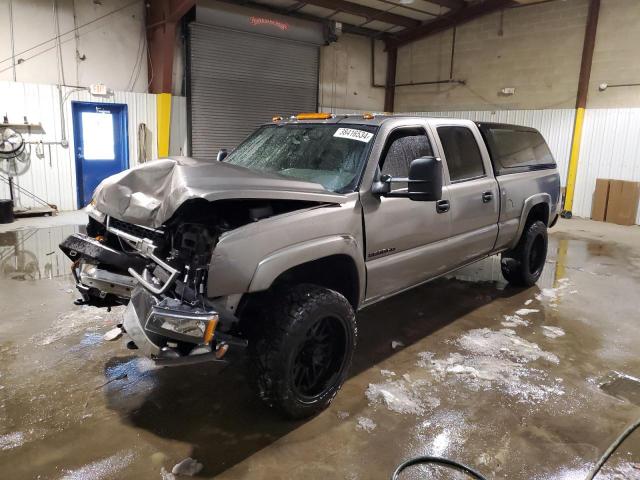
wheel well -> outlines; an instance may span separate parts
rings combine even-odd
[[[526,226],[527,226],[536,221],[542,221],[547,226],[549,222],[549,207],[547,203],[543,202],[535,205],[531,208],[528,214],[526,221]]]
[[[282,273],[272,284],[272,288],[288,284],[310,283],[334,290],[342,294],[349,302],[353,306],[354,310],[357,308],[359,300],[359,280],[357,268],[353,259],[346,255],[332,255],[296,266]]]

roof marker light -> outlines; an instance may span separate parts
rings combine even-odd
[[[364,113],[363,114],[363,119],[368,120],[374,119],[375,117],[374,113],[366,112]]]
[[[324,120],[329,119],[333,117],[333,114],[329,113],[301,113],[297,115],[296,114],[296,119],[299,120]]]
[[[272,122],[279,122],[283,120],[283,117],[281,116],[273,116],[272,118]]]

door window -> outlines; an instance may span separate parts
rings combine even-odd
[[[111,113],[103,112],[92,112],[84,111],[81,115],[84,152],[84,158],[87,160],[111,160],[115,159],[114,136],[113,117]]]
[[[437,129],[445,155],[451,182],[458,182],[483,177],[485,173],[483,160],[475,138],[471,130],[465,127],[455,126],[437,127]]]
[[[413,160],[426,156],[433,156],[433,151],[425,130],[419,127],[399,129],[391,133],[382,154],[381,173],[397,177],[404,178],[408,177],[409,167]]]

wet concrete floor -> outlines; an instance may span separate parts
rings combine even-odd
[[[359,342],[351,376],[329,409],[311,420],[299,422],[284,421],[253,397],[246,383],[242,364],[223,368],[206,365],[157,370],[151,362],[134,356],[120,342],[105,342],[101,336],[119,321],[120,310],[106,311],[71,305],[76,296],[67,263],[57,249],[57,242],[79,227],[65,226],[0,233],[0,478],[160,479],[160,471],[191,455],[205,466],[199,478],[236,479],[387,479],[398,462],[417,454],[444,455],[469,464],[491,479],[579,480],[625,426],[640,416],[638,381],[640,374],[640,229],[576,220],[562,222],[551,234],[548,262],[538,286],[524,290],[507,287],[501,278],[498,258],[490,258],[457,273],[368,308],[358,314]],[[640,435],[638,431],[623,444],[598,479],[640,479]],[[420,467],[404,475],[408,479],[464,478]]]

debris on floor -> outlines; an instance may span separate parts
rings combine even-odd
[[[117,472],[120,472],[130,465],[134,459],[135,455],[132,451],[122,451],[108,457],[88,464],[72,471],[67,471],[61,480],[83,480],[88,479],[97,480],[109,478],[118,478]]]
[[[190,457],[188,457],[183,460],[174,466],[171,473],[175,475],[193,476],[199,473],[202,469],[203,465],[196,460]]]
[[[562,328],[550,326],[544,326],[542,327],[543,331],[543,335],[549,338],[550,338],[554,339],[565,335],[565,331]]]
[[[374,421],[369,418],[365,417],[359,417],[357,421],[356,429],[364,431],[368,433],[372,432],[377,426],[377,425]]]
[[[89,306],[82,306],[71,311],[60,315],[50,328],[45,332],[34,335],[30,340],[38,346],[47,346],[70,336],[89,330],[98,330],[104,326],[113,326],[120,322],[125,307],[114,307],[111,312],[107,312],[103,309]]]
[[[108,331],[103,335],[103,339],[106,341],[113,341],[121,337],[123,333],[123,329],[119,326],[116,327]]]
[[[384,404],[388,409],[397,413],[421,415],[425,413],[428,408],[436,408],[439,404],[439,400],[429,394],[429,386],[427,382],[423,380],[418,380],[412,381],[406,374],[403,379],[375,384],[369,384],[365,394],[371,405]]]
[[[161,479],[164,480],[176,480],[176,476],[172,473],[167,471],[163,466],[161,469]]]
[[[396,349],[401,348],[405,346],[403,342],[397,340],[393,340],[391,343],[391,347],[395,350]]]
[[[501,323],[502,326],[507,327],[528,326],[529,324],[528,320],[523,319],[518,315],[504,315],[504,319]]]

